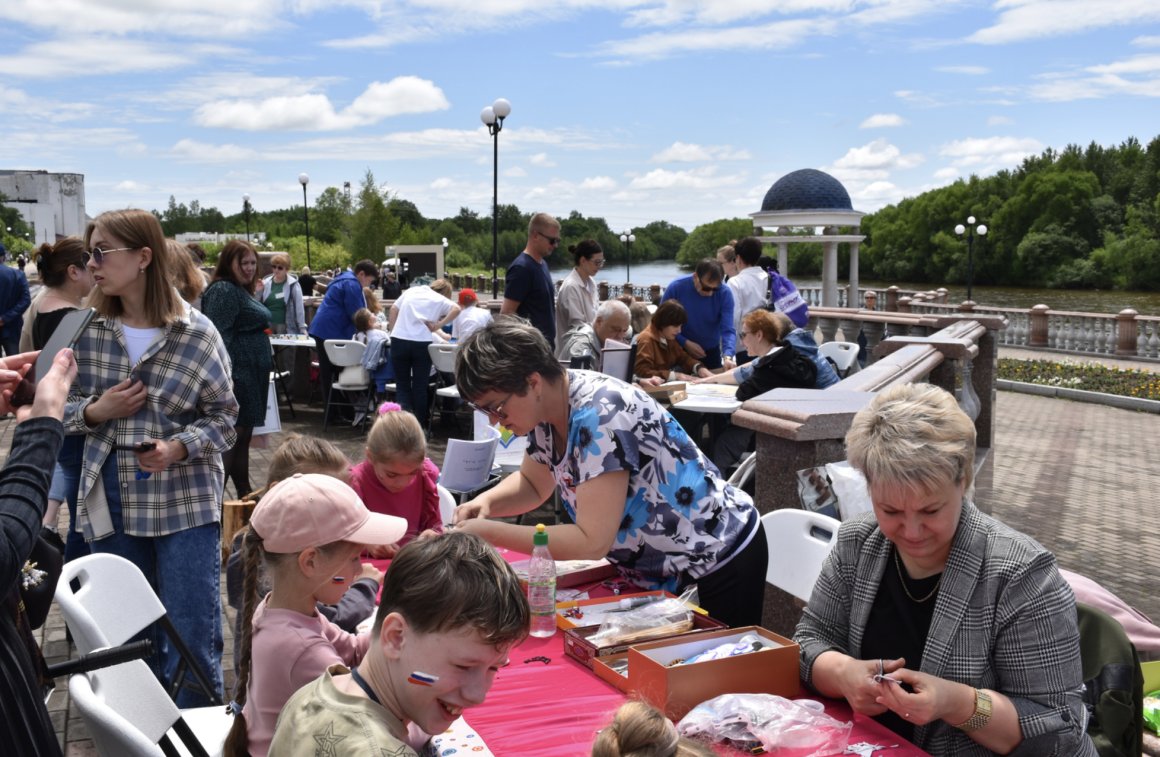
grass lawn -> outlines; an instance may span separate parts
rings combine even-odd
[[[1028,383],[1063,387],[1160,401],[1160,373],[1143,370],[1111,367],[1098,363],[1067,359],[1059,361],[999,358],[998,378]]]

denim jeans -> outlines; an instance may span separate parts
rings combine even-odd
[[[122,508],[114,453],[109,456],[102,470],[107,500],[115,534],[90,543],[93,553],[114,553],[129,560],[139,567],[155,589],[175,629],[192,653],[193,663],[201,667],[220,696],[223,688],[222,661],[223,643],[220,592],[220,523],[212,523],[157,537],[140,537],[124,534]],[[167,687],[174,677],[180,657],[175,647],[165,642],[165,635],[156,624],[143,635],[152,639],[159,652],[150,663],[158,677]],[[179,690],[175,703],[181,708],[205,706],[212,704],[198,688],[186,685]],[[197,680],[187,673],[187,685]]]
[[[422,428],[426,429],[428,422],[428,393],[432,363],[428,349],[429,342],[422,342],[403,339],[393,339],[391,343],[391,359],[395,374],[398,402],[402,407],[415,415]]]
[[[60,450],[50,488],[49,498],[64,501],[67,505],[69,516],[65,544],[64,561],[69,561],[88,554],[91,551],[82,534],[75,530],[76,524],[77,497],[83,453],[84,437],[79,435],[66,435]]]

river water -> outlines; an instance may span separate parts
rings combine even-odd
[[[1126,308],[1134,308],[1140,315],[1160,315],[1160,293],[1104,290],[1057,290],[1041,288],[1024,288],[973,286],[974,300],[981,305],[1000,307],[1029,308],[1039,304],[1045,304],[1056,310],[1101,313],[1117,313]],[[633,265],[631,271],[633,282],[640,286],[658,284],[664,287],[674,279],[689,273],[670,261],[653,261]],[[926,290],[940,285],[872,281],[864,280],[859,284],[864,288],[873,288],[883,291],[892,284],[904,290]],[[619,284],[625,281],[625,266],[609,264],[597,275],[596,280]],[[965,286],[948,286],[950,302],[966,300]],[[821,287],[821,279],[794,279],[799,287]],[[553,278],[564,278],[567,268],[552,270]]]

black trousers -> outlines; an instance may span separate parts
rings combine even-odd
[[[699,605],[708,612],[710,616],[726,623],[731,627],[761,624],[764,599],[765,579],[768,560],[768,543],[760,520],[756,532],[750,542],[726,564],[708,575],[694,581],[689,581],[680,587],[682,591],[688,584],[696,583],[698,587]]]

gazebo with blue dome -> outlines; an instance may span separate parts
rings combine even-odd
[[[784,273],[788,271],[788,245],[792,242],[818,242],[824,245],[823,268],[822,306],[835,307],[840,305],[837,281],[838,262],[837,255],[839,242],[850,243],[849,301],[845,305],[852,307],[861,307],[858,295],[858,249],[865,236],[857,233],[863,213],[853,209],[849,194],[839,180],[817,169],[800,169],[787,174],[776,181],[766,193],[760,211],[751,214],[756,234],[766,244],[778,244],[778,268]],[[823,228],[821,236],[791,235],[788,230],[793,227]],[[856,233],[839,233],[843,227]],[[765,229],[771,229],[773,233],[765,236]]]

